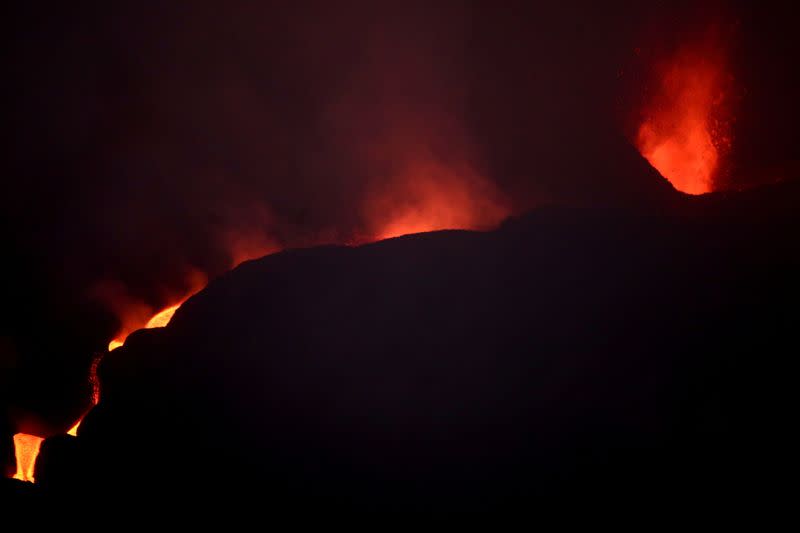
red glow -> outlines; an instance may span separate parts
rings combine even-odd
[[[465,164],[456,169],[435,161],[420,161],[411,165],[385,188],[375,192],[369,199],[366,209],[366,213],[370,226],[370,233],[378,240],[414,233],[446,229],[482,229],[497,224],[508,214],[508,210],[503,206],[494,187]]]
[[[17,468],[14,478],[23,481],[34,482],[34,470],[36,458],[38,455],[43,438],[36,436],[23,433],[16,433],[13,438],[15,447],[15,452]]]
[[[706,39],[704,42],[683,48],[657,69],[657,89],[651,95],[645,106],[645,117],[638,130],[637,145],[642,154],[676,189],[691,194],[703,194],[713,190],[723,154],[730,144],[730,124],[724,107],[729,79],[721,46],[713,39]]]
[[[225,235],[225,241],[230,259],[229,267],[232,269],[246,261],[255,259],[280,251],[281,246],[266,234],[257,232],[250,230],[245,231],[231,231]],[[266,215],[262,215],[261,220],[266,219]]]

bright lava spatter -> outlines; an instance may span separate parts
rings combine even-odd
[[[725,104],[728,79],[721,47],[713,39],[690,47],[686,47],[660,66],[654,91],[645,105],[644,118],[639,126],[636,141],[639,151],[663,177],[669,180],[676,189],[689,194],[702,194],[714,190],[722,156],[730,146],[730,122],[725,112]]]

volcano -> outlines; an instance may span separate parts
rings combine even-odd
[[[679,493],[685,501],[719,503],[760,498],[769,473],[786,459],[790,383],[797,364],[786,351],[793,341],[792,305],[800,294],[795,275],[800,257],[792,238],[800,228],[797,182],[742,193],[688,197],[656,214],[627,209],[544,208],[510,220],[490,232],[445,231],[406,236],[360,246],[328,246],[288,250],[242,264],[182,304],[167,327],[137,331],[99,365],[102,400],[85,418],[76,438],[56,437],[44,441],[35,474],[41,494],[60,502],[77,497],[112,506],[147,493],[146,505],[181,507],[169,494],[178,493],[184,501],[253,511],[258,498],[283,511],[311,508],[338,512],[372,510],[521,510],[533,502],[665,502]]]
[[[795,141],[799,53],[792,9],[769,2],[621,2],[529,3],[393,1],[263,3],[196,1],[186,5],[121,1],[48,8],[16,4],[4,36],[9,58],[2,97],[9,114],[0,216],[2,311],[0,330],[0,518],[23,517],[27,528],[48,517],[111,528],[134,516],[197,522],[213,514],[262,524],[265,516],[484,511],[518,514],[651,511],[650,518],[698,508],[718,515],[786,500],[781,481],[793,456],[790,433],[796,322],[800,175]]]

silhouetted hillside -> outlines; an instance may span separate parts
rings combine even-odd
[[[148,494],[142,506],[171,503],[177,494],[221,508],[257,498],[268,513],[294,509],[367,510],[444,510],[511,509],[570,502],[735,502],[766,496],[789,453],[787,436],[795,358],[798,246],[797,186],[791,183],[776,189],[690,200],[692,206],[671,214],[589,209],[543,209],[513,220],[494,232],[447,231],[408,236],[353,248],[340,246],[290,250],[247,263],[216,280],[182,306],[167,329],[139,331],[101,363],[102,401],[83,422],[79,438],[44,446],[37,476],[50,494],[120,500],[122,494]]]

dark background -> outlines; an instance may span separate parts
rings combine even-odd
[[[606,140],[634,134],[655,61],[716,25],[727,38],[735,121],[733,147],[716,188],[737,189],[792,177],[798,168],[795,131],[798,123],[796,21],[789,4],[737,2],[558,2],[320,2],[121,2],[27,3],[10,6],[4,17],[2,96],[6,113],[0,218],[2,309],[0,320],[0,389],[13,429],[44,433],[65,428],[87,407],[89,388],[85,378],[94,353],[103,351],[119,326],[114,302],[130,299],[158,308],[189,289],[193,272],[215,277],[232,266],[236,239],[273,248],[358,240],[371,231],[369,201],[396,164],[422,157],[475,167],[509,215],[547,204],[603,206],[621,197],[635,204],[626,184],[604,179],[603,166],[614,164]]]

